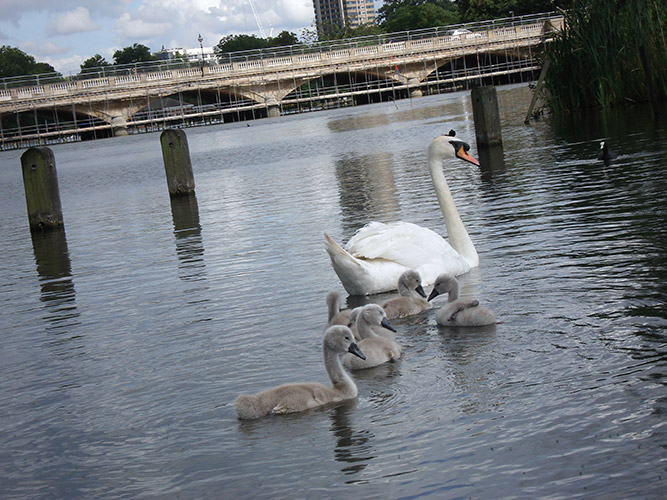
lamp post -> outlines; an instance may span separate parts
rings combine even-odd
[[[199,33],[197,40],[199,41],[201,53],[202,67],[204,64],[204,57],[202,41],[203,43],[203,37]]]

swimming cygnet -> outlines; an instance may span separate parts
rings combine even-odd
[[[417,314],[427,309],[431,308],[431,304],[426,300],[427,296],[422,287],[420,274],[414,270],[407,270],[399,276],[398,285],[398,291],[401,296],[387,300],[382,306],[385,310],[388,319],[402,318]]]
[[[332,290],[327,295],[326,300],[328,312],[327,328],[334,325],[341,325],[350,326],[350,319],[351,309],[341,309],[342,299],[341,295],[338,291]]]
[[[448,293],[448,302],[435,312],[436,321],[439,325],[450,326],[479,326],[488,325],[496,323],[496,319],[494,313],[488,309],[479,305],[478,301],[474,299],[459,299],[459,284],[457,279],[450,274],[445,273],[438,276],[434,284],[434,287],[428,298],[429,301],[441,293]]]
[[[380,337],[385,338],[392,341],[396,341],[396,330],[393,326],[389,325],[389,328],[384,327],[382,322],[379,324],[372,324],[370,327],[374,333]],[[356,323],[358,314],[360,313],[364,306],[355,307],[350,313],[349,320],[350,321],[349,326],[353,333],[356,342],[359,342],[364,339],[358,334]]]
[[[360,359],[356,358],[350,354],[343,355],[342,360],[343,366],[353,370],[369,368],[391,361],[399,359],[401,355],[402,348],[397,342],[380,336],[375,333],[373,327],[381,326],[392,331],[396,331],[386,319],[386,314],[381,306],[374,304],[368,304],[360,309],[356,315],[355,325],[358,335],[363,339],[359,341],[359,347],[364,353],[365,359]]]
[[[299,412],[329,403],[355,398],[357,394],[357,387],[341,363],[341,355],[345,353],[358,357],[363,360],[365,356],[354,341],[351,329],[341,325],[336,325],[326,330],[323,338],[322,347],[325,368],[332,383],[332,388],[316,382],[293,383],[281,385],[258,393],[254,395],[239,395],[234,404],[238,419],[256,419],[271,414],[283,414]]]

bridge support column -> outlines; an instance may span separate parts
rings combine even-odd
[[[117,137],[126,136],[128,135],[127,124],[126,119],[122,116],[113,116],[111,121],[113,136]]]
[[[420,86],[421,81],[417,78],[410,78],[407,82],[408,88],[410,93],[410,97],[419,97],[423,96],[423,93]]]
[[[278,102],[276,98],[271,96],[266,99],[267,107],[268,117],[280,117],[280,107]]]

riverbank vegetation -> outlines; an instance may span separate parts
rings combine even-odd
[[[576,2],[573,8],[565,13],[565,25],[563,30],[548,47],[545,56],[550,63],[545,79],[546,99],[553,113],[593,107],[610,107],[629,103],[651,101],[655,110],[659,101],[665,101],[667,97],[667,42],[665,37],[666,3],[655,0],[586,0]]]

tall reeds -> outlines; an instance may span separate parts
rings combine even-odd
[[[553,112],[559,112],[592,107],[610,107],[626,103],[652,100],[654,104],[667,98],[667,42],[665,38],[665,21],[667,17],[667,8],[664,0],[583,0],[575,3],[574,8],[566,13],[564,28],[548,47],[545,56],[551,60],[545,83],[548,92],[547,101]]]

